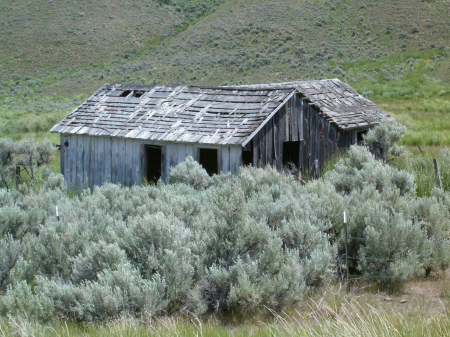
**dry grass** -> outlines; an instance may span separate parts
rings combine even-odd
[[[234,317],[225,321],[212,317],[200,320],[196,318],[166,317],[141,321],[134,318],[125,317],[101,324],[94,323],[84,324],[58,321],[47,323],[40,323],[20,317],[9,317],[0,321],[0,336],[118,336],[253,336],[257,337],[274,336],[286,337],[295,336],[444,336],[450,335],[450,296],[449,271],[444,278],[440,275],[423,281],[410,281],[401,293],[394,295],[381,292],[374,292],[367,288],[368,284],[353,287],[351,295],[347,296],[344,289],[338,285],[330,286],[310,295],[309,299],[300,306],[294,307],[285,312],[279,313],[267,308],[257,317],[246,319]]]

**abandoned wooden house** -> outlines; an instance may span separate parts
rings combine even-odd
[[[350,145],[358,142],[367,130],[389,116],[349,86],[337,79],[254,85],[212,87],[156,86],[106,84],[67,117],[50,130],[61,135],[61,171],[70,186],[80,188],[102,184],[106,182],[137,184],[145,178],[150,181],[168,178],[170,168],[185,160],[186,156],[192,156],[211,174],[222,172],[236,173],[241,165],[252,165],[258,167],[270,165],[280,170],[289,165],[308,171],[317,171],[332,154],[348,149]]]

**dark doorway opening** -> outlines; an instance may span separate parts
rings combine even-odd
[[[218,174],[218,150],[216,149],[210,149],[200,148],[199,151],[199,162],[207,172],[210,176],[214,174]]]
[[[162,148],[159,146],[147,145],[145,147],[146,169],[146,178],[148,182],[152,182],[156,183],[161,176],[162,160]]]
[[[364,140],[364,138],[366,135],[368,131],[369,130],[364,130],[360,131],[357,131],[356,136],[357,134],[357,143],[358,145],[362,145]]]
[[[252,166],[253,164],[253,140],[247,144],[243,149],[242,153],[242,157],[243,165],[248,166]]]
[[[283,166],[288,168],[288,169],[292,170],[296,169],[297,171],[299,168],[299,157],[300,145],[300,141],[291,141],[287,142],[283,142]]]

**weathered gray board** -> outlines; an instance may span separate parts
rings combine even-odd
[[[164,180],[168,179],[171,167],[183,162],[187,156],[191,156],[198,161],[199,148],[210,148],[218,150],[218,170],[225,173],[236,173],[242,164],[242,147],[184,143],[163,142],[159,144],[142,140],[125,138],[61,134],[61,172],[64,176],[70,188],[79,189],[101,185],[110,182],[131,185],[140,183],[145,175],[145,145],[156,145],[161,146],[162,158],[161,178]]]
[[[332,124],[321,114],[303,98],[299,95],[294,95],[261,129],[254,137],[250,143],[253,153],[253,165],[257,167],[263,167],[267,165],[271,165],[281,171],[283,164],[283,143],[290,141],[301,141],[299,157],[299,166],[304,171],[313,172],[315,167],[315,160],[318,160],[319,169],[323,167],[324,163],[335,153],[347,150],[350,146],[356,142],[356,130],[347,131],[339,130],[337,126]]]

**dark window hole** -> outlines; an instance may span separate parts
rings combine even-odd
[[[199,162],[211,177],[214,174],[218,174],[218,150],[216,149],[210,149],[200,148],[199,151]]]

